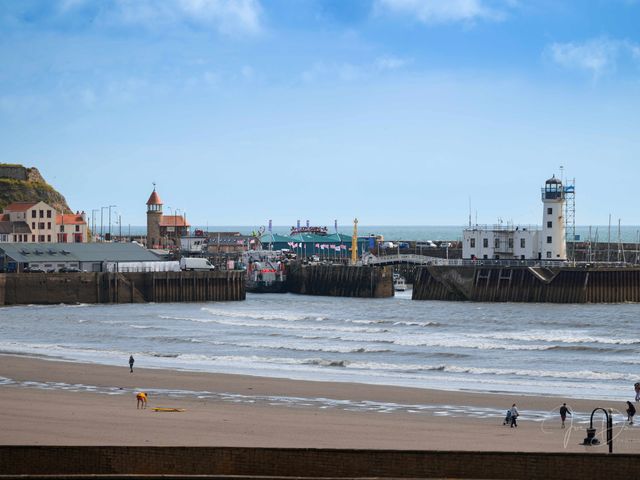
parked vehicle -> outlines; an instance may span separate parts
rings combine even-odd
[[[59,269],[58,272],[63,273],[76,273],[80,272],[80,269],[73,267],[63,267]]]
[[[449,248],[453,245],[449,242],[441,242],[440,245],[441,248]]]
[[[184,257],[180,259],[180,267],[182,270],[193,271],[211,271],[216,268],[205,258],[195,257]]]
[[[417,242],[416,244],[416,248],[436,248],[437,246],[433,241],[429,240],[422,242]]]
[[[23,270],[24,273],[44,273],[46,272],[42,269],[38,267],[25,267]]]

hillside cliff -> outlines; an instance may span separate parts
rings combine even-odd
[[[13,202],[33,202],[42,201],[50,205],[60,212],[67,213],[72,213],[63,195],[58,192],[44,180],[37,168],[27,168],[21,165],[0,163],[0,210],[4,209],[7,205]]]

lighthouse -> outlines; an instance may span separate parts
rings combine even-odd
[[[542,189],[543,214],[542,229],[540,239],[540,255],[542,260],[566,260],[566,235],[564,214],[565,206],[565,191],[561,181],[553,176],[548,179]]]

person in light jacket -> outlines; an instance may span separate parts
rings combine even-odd
[[[510,415],[511,421],[511,428],[516,427],[517,427],[517,418],[519,415],[517,408],[515,403],[514,403],[511,408],[511,417]]]

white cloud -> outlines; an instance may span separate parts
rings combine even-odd
[[[261,32],[262,8],[259,0],[59,0],[60,9],[64,13],[77,7],[91,4],[97,12],[98,20],[109,25],[127,24],[132,25],[141,25],[145,27],[163,27],[174,24],[188,23],[211,27],[224,34],[235,35],[249,34],[253,35]]]
[[[589,72],[596,77],[615,71],[619,60],[623,57],[629,57],[634,60],[640,60],[640,45],[624,40],[617,40],[604,37],[599,37],[582,42],[554,43],[547,48],[552,60],[562,67],[581,70]]]
[[[499,20],[504,17],[504,12],[498,9],[487,6],[485,0],[376,0],[375,11],[379,13],[390,12],[395,14],[408,15],[415,17],[418,21],[427,24],[452,23],[462,21],[473,21],[478,19]],[[512,1],[506,1],[504,6],[513,6]]]
[[[405,66],[409,63],[408,60],[402,58],[391,56],[384,56],[376,59],[375,64],[376,68],[380,70],[395,70],[401,68]]]

